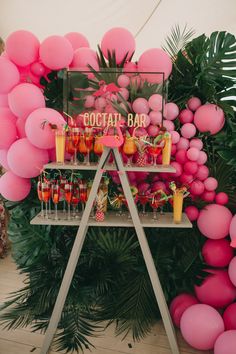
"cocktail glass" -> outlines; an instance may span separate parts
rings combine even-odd
[[[152,219],[155,220],[159,219],[158,218],[157,216],[157,212],[159,205],[159,197],[158,199],[157,195],[155,195],[151,197],[150,202],[150,206],[152,207],[153,211],[153,215]]]
[[[42,190],[42,182],[40,179],[37,184],[37,190],[38,198],[41,203],[41,216],[44,217],[44,210],[43,205]]]
[[[68,182],[66,178],[62,177],[60,179],[59,185],[60,184],[61,199],[63,200],[63,213],[66,214],[66,207],[65,192],[65,186]]]
[[[85,204],[87,201],[88,196],[87,195],[87,184],[85,183],[79,183],[79,184],[80,200],[82,208],[82,215],[83,213],[85,208]]]
[[[148,151],[149,153],[152,157],[152,162],[153,166],[156,166],[157,164],[157,158],[160,154],[162,150],[162,146],[160,145],[152,145],[148,146]]]
[[[45,216],[48,220],[48,203],[50,199],[51,195],[50,184],[46,182],[43,182],[42,185],[42,199],[45,204]]]
[[[79,187],[78,185],[74,185],[71,201],[72,206],[73,210],[72,216],[75,218],[78,218],[78,215],[76,213],[76,209],[80,200],[80,194]]]
[[[93,144],[94,136],[91,134],[85,134],[85,142],[87,149],[87,160],[86,164],[89,165],[90,165],[90,152],[91,152],[93,148]]]
[[[67,218],[69,220],[71,220],[71,214],[70,203],[71,205],[72,195],[73,187],[72,183],[69,183],[65,184],[65,189],[64,187],[65,195],[65,199],[67,203],[68,207],[68,211]]]
[[[84,162],[86,157],[86,156],[88,152],[87,149],[87,147],[85,141],[85,134],[83,134],[80,136],[79,147],[79,152],[83,154],[84,158]]]
[[[149,199],[148,195],[144,194],[139,194],[138,197],[139,202],[142,207],[142,215],[146,215],[146,204],[148,203]]]
[[[57,184],[52,184],[51,188],[52,196],[52,200],[54,204],[55,212],[55,218],[53,219],[58,220],[58,205],[60,198],[60,188],[59,184],[55,183]]]
[[[182,219],[182,215],[183,203],[184,194],[182,190],[178,189],[177,188],[173,195],[173,205],[174,219],[174,223],[178,224],[181,223]]]
[[[72,142],[74,149],[74,165],[77,165],[78,164],[77,155],[77,150],[79,143],[80,137],[80,133],[79,128],[71,128],[71,136]]]
[[[94,149],[94,153],[98,156],[100,157],[102,154],[104,149],[104,145],[101,143],[100,142],[101,138],[100,136],[96,136],[95,138]]]
[[[65,135],[65,131],[63,130],[56,130],[55,135],[56,154],[56,162],[59,163],[64,163],[65,153],[65,140],[66,136]]]
[[[133,156],[136,152],[137,151],[137,147],[135,143],[135,139],[132,137],[126,137],[125,140],[123,147],[123,151],[127,156],[128,159],[127,166],[131,166]]]
[[[66,147],[65,145],[66,152],[70,154],[71,156],[71,163],[73,163],[73,157],[76,152],[72,141],[72,137],[70,133],[68,133],[66,137]]]

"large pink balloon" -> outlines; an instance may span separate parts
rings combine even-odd
[[[16,140],[17,136],[17,132],[15,123],[11,120],[4,116],[3,115],[0,119],[0,149],[8,149],[12,143]]]
[[[124,28],[118,27],[111,29],[105,33],[101,41],[101,49],[105,57],[108,59],[108,50],[111,54],[114,50],[116,56],[116,60],[117,64],[120,64],[124,58],[127,53],[128,53],[128,55],[126,61],[128,61],[135,50],[136,45],[135,44],[135,39],[131,32]]]
[[[236,285],[236,257],[234,257],[230,262],[228,270],[228,273],[231,281],[234,285],[235,287]]]
[[[72,68],[76,68],[81,70],[88,71],[90,70],[88,65],[89,65],[98,72],[99,68],[97,59],[97,55],[95,51],[89,48],[78,48],[74,53],[73,59],[71,65]]]
[[[231,246],[235,248],[236,248],[236,214],[235,214],[232,219],[230,224],[230,228],[229,232],[231,240]]]
[[[216,204],[208,205],[201,210],[199,216],[197,223],[200,231],[203,235],[211,239],[221,239],[227,236],[229,232],[230,223],[232,219],[232,215],[229,209],[224,206]]]
[[[172,102],[170,102],[165,105],[165,118],[168,120],[172,120],[176,119],[179,114],[179,110],[178,106],[174,103]]]
[[[200,286],[195,286],[195,293],[199,301],[205,304],[207,304],[216,308],[223,308],[229,305],[235,300],[236,296],[236,289],[230,280],[227,270],[217,269],[206,269],[211,274],[206,277],[203,282]]]
[[[70,64],[73,58],[73,48],[69,40],[62,36],[57,35],[53,35],[48,37],[41,43],[39,52],[40,54],[40,58],[43,64],[50,69],[54,70],[58,70],[63,68],[67,68]]]
[[[215,240],[208,239],[205,243],[202,249],[202,255],[205,262],[207,264],[214,267],[224,267],[228,266],[230,262],[234,255],[232,247],[230,247],[230,245],[229,241],[225,239]]]
[[[172,62],[168,54],[161,49],[157,48],[151,48],[153,49],[146,50],[140,57],[138,63],[138,71],[143,72],[160,72],[164,73],[164,80],[168,79],[169,75],[171,74],[172,68]],[[148,82],[155,83],[161,83],[163,80],[163,76],[159,74],[142,74],[142,77],[148,81]]]
[[[45,101],[44,96],[42,92],[38,87],[33,84],[28,83],[24,83],[16,86],[10,93],[8,97],[9,103],[10,108],[15,115],[26,119],[30,113],[34,111],[35,109],[45,107]]]
[[[64,37],[70,42],[72,46],[74,51],[79,48],[82,47],[90,47],[89,43],[86,37],[82,34],[78,32],[68,32]]]
[[[236,346],[236,330],[228,330],[221,334],[217,339],[214,346],[214,354],[235,354]]]
[[[1,149],[0,152],[0,165],[3,166],[4,169],[8,170],[10,169],[8,165],[7,159],[7,155],[8,151],[4,149]]]
[[[8,94],[13,87],[14,87],[19,83],[20,79],[20,75],[18,70],[16,66],[9,60],[3,57],[0,57],[0,79],[1,77],[0,84],[0,94]]]
[[[17,118],[11,111],[8,107],[0,107],[0,121],[3,117],[7,119],[7,120],[11,120],[14,124],[15,122],[16,124]]]
[[[35,146],[42,149],[50,149],[55,147],[55,136],[54,132],[49,125],[49,123],[56,125],[60,128],[66,124],[66,122],[60,113],[59,113],[53,109],[49,108],[39,108],[31,113],[28,117],[26,121],[25,129],[26,135],[30,142]]]
[[[232,303],[234,304],[230,304],[225,310],[223,315],[224,325],[225,323],[225,328],[226,330],[230,330],[232,329],[236,330],[236,303]]]
[[[181,332],[185,340],[189,344],[194,348],[201,350],[207,350],[212,349],[217,338],[224,330],[224,323],[222,318],[218,312],[212,307],[204,304],[195,304],[188,308],[183,314],[181,318],[180,324]]]
[[[214,104],[206,104],[198,108],[194,115],[194,122],[197,128],[200,132],[210,132],[212,135],[217,133],[223,128],[225,121],[224,113],[222,109],[216,105]]]
[[[32,63],[37,60],[38,56],[39,47],[40,43],[36,36],[32,33],[28,31],[24,30],[20,30],[14,32],[10,34],[6,41],[6,51],[9,57],[13,62],[19,66],[26,66]]]
[[[174,323],[177,327],[180,327],[180,321],[183,314],[186,309],[193,305],[198,303],[198,300],[193,295],[186,293],[182,293],[174,298],[171,303],[170,306],[170,312],[172,319]]]
[[[1,178],[0,176],[0,194],[6,199],[12,201],[20,201],[27,197],[29,193],[31,188],[31,184],[30,179],[20,178],[22,177],[17,176],[12,172],[11,171],[7,171]]]
[[[49,161],[48,151],[46,150],[39,149],[31,144],[26,137],[15,142],[10,148],[8,152],[8,162],[9,166],[14,173],[20,177],[29,178],[38,176],[43,168],[43,165]]]

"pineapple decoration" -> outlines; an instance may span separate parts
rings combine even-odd
[[[142,140],[137,140],[136,138],[136,143],[138,151],[138,155],[137,160],[136,162],[138,166],[143,167],[147,165],[147,157],[146,150],[147,146],[146,145]]]
[[[101,189],[99,189],[96,199],[96,212],[95,217],[97,222],[100,222],[104,221],[105,217],[104,210],[104,206],[106,202],[107,198],[107,194]]]

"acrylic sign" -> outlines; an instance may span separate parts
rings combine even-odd
[[[83,120],[84,126],[97,127],[105,127],[103,126],[112,127],[116,127],[118,121],[122,120],[122,117],[120,113],[110,113],[102,112],[104,113],[96,112],[88,112],[83,114]],[[127,126],[130,127],[145,127],[145,123],[146,115],[144,114],[136,114],[128,113],[127,118]]]

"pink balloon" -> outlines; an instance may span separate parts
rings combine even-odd
[[[5,58],[1,57],[0,58],[0,78],[1,76],[0,85],[0,94],[8,94],[12,89],[14,87],[19,83],[20,79],[20,75],[18,70],[16,66],[9,60]]]
[[[226,330],[236,330],[236,303],[232,303],[234,304],[230,304],[225,310],[223,314],[223,318]],[[236,344],[235,342],[235,346],[236,348]]]
[[[164,73],[164,79],[164,80],[169,79],[168,78],[171,73],[172,69],[172,62],[168,54],[161,49],[157,48],[151,48],[153,49],[146,50],[140,57],[138,63],[138,71],[143,72],[159,72]],[[146,79],[148,82],[155,83],[162,83],[163,79],[163,76],[160,74],[142,74],[142,78]]]
[[[184,138],[188,138],[188,139],[193,137],[196,133],[196,128],[194,124],[190,123],[185,123],[181,128],[181,134]]]
[[[147,132],[149,136],[153,137],[157,136],[159,132],[159,128],[157,126],[153,125],[149,125],[147,129]],[[136,135],[137,137],[137,132]]]
[[[231,247],[232,247],[236,248],[236,215],[234,215],[231,221],[230,226],[230,230],[229,230],[231,241]]]
[[[190,147],[193,147],[199,149],[197,150],[201,150],[203,147],[203,142],[198,138],[194,138],[192,139],[191,139],[190,143]]]
[[[116,58],[116,64],[120,64],[125,57],[128,52],[128,56],[126,57],[126,61],[128,61],[132,55],[135,50],[136,45],[135,44],[135,39],[131,32],[124,28],[120,27],[115,27],[106,32],[103,37],[101,43],[101,49],[105,57],[108,59],[108,51],[112,54],[113,50],[115,52]]]
[[[13,90],[12,90],[8,96],[9,104],[9,106],[11,110],[15,115],[26,119],[30,113],[32,113],[35,109],[45,107],[45,101],[44,96],[42,92],[38,87],[33,84],[25,83],[17,85]]]
[[[213,267],[224,267],[228,266],[230,262],[234,255],[233,250],[230,246],[230,244],[228,240],[224,239],[216,240],[208,239],[205,243],[202,249],[202,255],[205,262],[207,264]]]
[[[140,98],[142,97],[135,99],[133,102],[132,107],[135,113],[141,114],[142,113],[148,114],[149,110],[149,108],[148,101],[144,98]]]
[[[105,108],[106,104],[107,103],[105,98],[103,97],[98,97],[95,101],[95,109],[99,110],[97,111],[101,111]],[[111,111],[110,113],[112,113]]]
[[[26,137],[15,142],[10,148],[8,152],[8,162],[9,166],[14,173],[20,177],[29,178],[38,176],[43,168],[43,165],[49,161],[48,151],[46,150],[39,149],[31,144]]]
[[[6,51],[10,59],[16,64],[23,67],[28,65],[32,63],[37,60],[38,56],[39,48],[40,43],[36,36],[32,33],[28,31],[24,30],[19,30],[10,34],[6,41]]]
[[[202,199],[203,200],[209,203],[212,203],[215,199],[215,195],[216,195],[215,191],[207,191],[205,190],[201,197]]]
[[[193,305],[198,303],[198,300],[193,295],[186,293],[182,293],[174,298],[171,303],[170,306],[170,312],[172,319],[174,323],[177,327],[180,327],[180,321],[183,314],[186,309]]]
[[[189,160],[193,161],[197,161],[199,157],[199,150],[197,148],[193,147],[192,147],[188,149],[187,152],[187,156]]]
[[[220,335],[217,339],[214,346],[214,354],[235,354],[236,342],[236,330],[228,330]]]
[[[193,179],[194,179],[192,174],[188,174],[184,173],[180,176],[180,181],[183,185],[184,184],[190,185],[193,181]]]
[[[55,134],[49,125],[49,123],[58,126],[59,129],[66,125],[66,122],[60,113],[53,109],[49,108],[39,108],[31,113],[28,117],[26,121],[25,129],[26,135],[29,141],[35,146],[41,149],[50,149],[55,147]],[[44,126],[44,122],[46,122]]]
[[[31,73],[36,76],[39,77],[43,76],[45,74],[46,70],[45,66],[42,63],[38,62],[33,62],[35,63],[31,64],[30,69]]]
[[[86,71],[90,71],[89,64],[94,70],[98,71],[99,69],[99,67],[97,59],[97,55],[95,51],[89,48],[78,48],[74,53],[73,60],[71,64],[72,69],[73,68],[76,68],[80,70]]]
[[[181,111],[179,115],[179,119],[182,124],[189,123],[191,123],[193,121],[194,117],[193,113],[189,109],[185,109]]]
[[[160,125],[162,122],[162,116],[161,112],[151,111],[149,114],[151,124],[154,125]]]
[[[183,149],[179,150],[178,150],[175,155],[175,157],[176,161],[180,163],[181,164],[183,164],[188,161],[187,156],[186,150],[181,150]]]
[[[167,190],[165,183],[161,181],[156,181],[158,182],[155,182],[152,184],[151,191],[154,192],[159,190],[163,190],[165,193]]]
[[[169,174],[174,177],[178,177],[181,176],[181,175],[183,171],[182,165],[179,163],[175,161],[174,161],[170,163],[171,166],[175,168],[176,172]]]
[[[0,107],[8,107],[8,95],[6,94],[0,94]]]
[[[187,215],[190,221],[194,221],[197,220],[197,219],[199,215],[199,210],[194,206],[189,206],[185,208],[185,212]]]
[[[202,132],[210,132],[211,135],[218,133],[223,127],[225,122],[224,112],[221,108],[214,104],[206,104],[197,109],[197,110],[194,115],[194,123],[199,131]]]
[[[177,149],[176,145],[172,143],[171,150],[171,156],[175,156]]]
[[[216,204],[208,205],[201,210],[197,223],[198,223],[198,227],[201,233],[205,236],[211,239],[221,239],[227,236],[229,232],[230,223],[232,219],[232,215],[229,209],[223,206]]]
[[[10,169],[8,165],[7,159],[7,155],[8,151],[4,149],[1,149],[0,152],[0,164],[4,169],[8,170]]]
[[[18,138],[24,138],[26,137],[25,128],[25,123],[26,123],[25,119],[21,118],[18,118],[16,123],[17,133]]]
[[[124,74],[123,74],[119,76],[117,80],[118,85],[121,87],[125,88],[130,84],[130,80],[129,76],[128,76]]]
[[[229,277],[234,286],[236,286],[236,257],[234,257],[231,261],[229,265],[228,271]]]
[[[172,144],[177,144],[179,142],[180,138],[180,136],[178,132],[176,131],[171,131],[171,138]]]
[[[8,107],[0,107],[0,121],[3,117],[4,118],[8,120],[10,120],[14,123],[16,123],[17,119],[17,118],[11,111]]]
[[[149,172],[135,172],[135,176],[134,174],[136,180],[140,182],[143,181],[145,181],[149,175]]]
[[[84,107],[89,108],[95,107],[94,106],[95,100],[94,96],[90,95],[87,95],[85,99],[84,106]]]
[[[6,117],[7,116],[2,116],[0,119],[0,149],[8,149],[15,140],[16,140],[17,136],[16,126],[14,122]]]
[[[168,120],[163,120],[163,126],[168,130],[166,131],[172,132],[170,131],[174,131],[175,127],[173,122]]]
[[[228,195],[226,193],[222,192],[221,192],[217,194],[216,193],[215,199],[216,203],[220,205],[224,205],[228,203],[229,199]]]
[[[197,97],[193,97],[189,99],[187,103],[188,108],[192,111],[196,111],[201,105],[201,102],[199,98]]]
[[[204,192],[204,184],[200,181],[196,179],[197,180],[194,180],[191,184],[190,189],[190,193],[195,196],[200,195]]]
[[[181,318],[180,324],[181,332],[186,342],[196,349],[203,350],[207,350],[212,349],[217,338],[224,330],[224,323],[222,318],[218,312],[212,307],[204,304],[195,304],[188,308],[183,314]]]
[[[204,181],[208,176],[209,175],[209,171],[208,167],[204,165],[200,165],[198,168],[198,170],[195,177],[199,179],[200,181]]]
[[[148,102],[150,109],[156,112],[158,112],[162,110],[163,99],[162,95],[158,94],[154,94],[152,95],[151,95],[148,101]]]
[[[58,70],[69,66],[73,58],[73,49],[71,43],[65,37],[57,35],[53,35],[48,37],[41,43],[39,52],[40,54],[40,58],[43,64],[50,69],[54,70]]]
[[[71,44],[74,51],[79,48],[84,47],[90,47],[89,43],[86,37],[82,34],[78,32],[70,32],[63,36],[71,43]]]
[[[198,166],[196,162],[191,161],[187,161],[184,165],[184,171],[188,174],[195,174],[197,172],[198,168]]]
[[[201,165],[205,164],[205,163],[207,160],[207,155],[204,151],[200,151],[198,160],[197,161],[198,164]]]
[[[126,88],[121,88],[119,93],[123,98],[123,99],[127,101],[129,97],[129,90]],[[118,97],[118,98],[120,101],[122,100]]]
[[[179,109],[177,105],[174,103],[170,102],[165,105],[165,117],[167,120],[171,120],[171,121],[175,119],[176,119],[179,114]]]
[[[177,149],[180,150],[187,150],[189,147],[189,140],[185,138],[181,137],[180,138],[180,139],[178,143],[177,144]]]
[[[30,192],[31,186],[31,184],[30,179],[20,178],[22,177],[17,176],[12,172],[11,171],[7,171],[4,175],[0,177],[0,192],[5,199],[12,201],[20,201],[26,198]]]
[[[215,178],[211,177],[208,177],[204,182],[205,189],[208,191],[214,191],[218,186],[218,182]]]
[[[233,285],[229,278],[227,270],[215,269],[206,269],[210,274],[204,279],[203,283],[199,286],[195,286],[195,292],[197,297],[200,302],[207,304],[216,308],[222,308],[227,306],[235,300],[236,296],[236,289]]]

